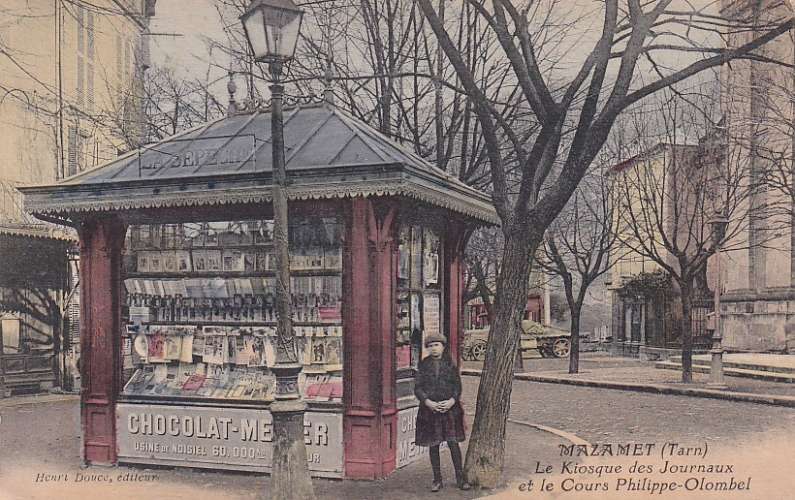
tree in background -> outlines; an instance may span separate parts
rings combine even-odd
[[[439,46],[415,0],[319,0],[301,3],[307,13],[295,59],[291,61],[285,81],[289,97],[299,98],[319,96],[329,87],[338,106],[424,157],[441,169],[449,172],[470,185],[489,190],[490,178],[485,168],[486,156],[483,136],[471,101],[452,66]],[[467,4],[450,8],[449,2],[439,1],[443,22],[454,32],[456,42],[488,98],[499,104],[495,119],[516,130],[515,135],[526,140],[536,122],[526,106],[522,106],[521,97],[515,85],[506,85],[512,72],[507,60],[501,56],[497,38],[485,28],[474,6]],[[249,0],[217,0],[217,10],[225,26],[226,40],[213,40],[208,42],[234,61],[233,70],[246,78],[250,97],[260,97],[267,77],[251,60],[245,40],[236,20]]]
[[[569,373],[577,373],[579,368],[580,324],[582,309],[589,287],[600,277],[610,270],[615,261],[609,258],[617,236],[616,228],[615,205],[607,180],[602,172],[596,172],[583,180],[566,207],[547,230],[545,240],[536,258],[537,265],[548,274],[560,277],[571,316],[571,347],[569,355]]]

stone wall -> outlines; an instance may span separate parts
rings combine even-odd
[[[795,332],[791,333],[788,340],[786,331],[788,324],[795,322],[795,300],[770,300],[761,299],[727,302],[722,303],[723,342],[724,348],[748,351],[795,351]]]

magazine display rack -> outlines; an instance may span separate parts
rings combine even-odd
[[[275,379],[268,369],[275,363],[276,326],[275,299],[275,282],[272,253],[272,221],[230,221],[193,224],[140,225],[129,228],[125,255],[127,303],[130,309],[124,344],[125,365],[135,367],[121,393],[129,401],[185,401],[255,403],[271,402],[274,397]],[[341,224],[335,217],[325,217],[312,222],[298,219],[290,228],[292,259],[291,291],[298,360],[305,366],[298,387],[307,402],[341,402],[343,362]]]
[[[440,334],[444,331],[440,308],[443,303],[443,291],[441,285],[443,278],[439,263],[442,258],[439,233],[431,228],[417,224],[405,223],[399,227],[398,250],[396,335],[395,343],[398,380],[412,377],[424,352],[423,344],[425,336],[432,333]]]

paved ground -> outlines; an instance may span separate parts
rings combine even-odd
[[[649,442],[673,441],[694,443],[705,442],[733,446],[758,440],[760,435],[778,431],[795,433],[795,409],[710,399],[700,399],[669,395],[650,394],[531,382],[517,380],[513,384],[511,418],[536,422],[573,433],[590,442],[622,441]]]
[[[220,473],[181,469],[177,470],[118,467],[80,469],[79,408],[76,397],[46,396],[37,398],[9,399],[0,402],[0,500],[109,498],[138,500],[142,498],[173,499],[242,499],[267,498],[269,478],[257,475]],[[425,459],[407,466],[383,481],[367,482],[315,480],[317,498],[350,500],[367,499],[410,499],[433,498],[469,499],[485,496],[487,492],[461,492],[452,487],[453,472],[448,452],[442,452],[443,475],[448,480],[443,495],[433,495],[428,490],[431,480],[430,466]],[[506,485],[526,476],[532,460],[553,461],[558,454],[558,445],[570,443],[560,436],[510,422],[506,447]],[[119,476],[129,473],[147,476],[156,475],[155,481],[119,482]],[[465,401],[474,402],[477,379],[466,378]],[[79,473],[84,477],[96,475],[113,479],[114,483],[77,481]],[[46,482],[36,481],[38,474],[66,474],[69,478]],[[474,404],[467,404],[466,412],[474,413]]]
[[[493,498],[573,499],[616,499],[652,496],[648,489],[626,490],[616,483],[622,478],[651,481],[647,485],[670,481],[681,486],[676,493],[653,494],[655,498],[763,499],[768,500],[788,499],[795,483],[792,472],[795,462],[795,409],[728,401],[523,381],[514,381],[507,442],[504,491],[461,493],[448,485],[440,496],[429,493],[430,471],[424,459],[397,472],[384,481],[370,482],[316,480],[318,499],[376,499],[479,498],[492,494]],[[112,498],[116,500],[147,498],[168,499],[267,498],[269,479],[263,476],[182,470],[130,468],[79,468],[79,426],[77,399],[51,396],[23,405],[18,399],[0,402],[0,500]],[[655,447],[652,456],[630,457],[581,457],[576,460],[587,466],[618,465],[625,467],[622,475],[565,470],[568,457],[562,457],[560,446],[573,442],[567,438],[615,447],[629,443]],[[719,485],[730,477],[722,474],[663,474],[662,465],[666,459],[683,464],[729,464],[733,469],[731,481],[752,481],[751,491],[713,492],[698,489],[698,481]],[[583,370],[644,368],[644,363],[592,356],[583,360]],[[472,414],[479,377],[464,377],[466,409]],[[529,362],[526,367],[540,371],[564,370],[564,360],[538,360]],[[666,457],[657,454],[675,442],[678,449],[698,450],[703,456]],[[115,483],[76,482],[77,474],[108,475]],[[119,475],[129,473],[158,476],[155,481],[119,482]],[[635,461],[651,465],[654,471],[644,475],[626,473]],[[68,480],[36,482],[39,473],[70,475]],[[445,478],[453,478],[448,453],[442,454]],[[536,473],[536,461],[552,466],[550,473]],[[551,432],[544,432],[515,422],[529,422],[547,427]],[[538,492],[541,479],[554,486],[552,491]],[[529,480],[534,481],[534,491],[525,491]],[[684,491],[685,483],[696,486],[695,491]]]
[[[524,372],[534,375],[547,376],[575,379],[599,380],[613,382],[623,382],[645,384],[660,384],[675,387],[702,388],[706,390],[709,374],[693,373],[693,384],[685,385],[681,383],[681,371],[655,368],[653,362],[641,361],[635,359],[610,356],[604,353],[582,353],[579,374],[568,374],[568,360],[536,357],[524,360]],[[753,394],[766,394],[782,396],[795,397],[795,384],[728,376],[724,378],[729,391]],[[463,367],[477,369],[482,368],[482,362],[465,362]],[[784,363],[780,360],[775,361],[779,363]]]
[[[653,493],[654,498],[790,500],[795,482],[792,471],[795,464],[795,410],[790,408],[729,401],[522,381],[513,384],[511,418],[532,421],[575,434],[593,445],[617,445],[623,443],[653,445],[653,451],[646,457],[583,457],[586,466],[624,466],[622,473],[601,476],[585,473],[564,474],[560,468],[563,457],[553,461],[553,473],[547,476],[548,482],[555,483],[555,490],[543,494],[522,492],[518,483],[494,498],[590,499],[634,499],[651,495],[651,484],[673,484],[679,487],[675,492]],[[712,464],[729,464],[732,473],[674,473],[663,470],[666,461],[687,466],[708,466]],[[730,488],[729,481],[746,481],[751,477],[752,487],[749,491],[706,491],[710,488]],[[653,467],[646,474],[626,473],[639,463]],[[682,450],[704,453],[700,456],[681,456]],[[630,479],[636,482],[619,486],[618,481]],[[537,481],[544,475],[528,474]],[[676,456],[662,453],[676,449]]]

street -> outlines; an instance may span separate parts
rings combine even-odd
[[[570,433],[592,444],[653,443],[658,449],[666,443],[677,443],[683,447],[709,446],[711,461],[730,452],[740,475],[756,473],[740,459],[749,454],[763,466],[766,462],[758,446],[791,434],[795,424],[795,411],[787,408],[687,397],[651,394],[520,381],[516,381],[513,387],[511,412],[506,443],[506,465],[504,477],[508,490],[495,497],[514,498],[521,483],[535,477],[536,462],[552,464],[556,475],[560,474],[561,448],[572,444],[563,434],[538,430],[521,424],[527,422]],[[0,406],[3,454],[0,458],[0,499],[79,498],[111,494],[116,498],[138,498],[147,492],[157,491],[158,498],[267,498],[268,478],[249,474],[208,472],[189,469],[111,468],[95,467],[79,469],[79,404],[73,400],[17,406]],[[315,480],[318,498],[435,498],[428,491],[430,471],[424,459],[394,473],[384,481],[366,482]],[[448,454],[443,452],[442,460],[447,486],[443,498],[478,498],[495,492],[460,492],[451,486],[452,472]],[[467,375],[464,379],[466,410],[471,431],[478,378]],[[118,482],[119,475],[128,472],[140,475],[143,480]],[[604,463],[605,458],[583,457],[575,459],[584,463]],[[777,450],[765,444],[781,466],[786,465]],[[78,472],[84,478],[94,475],[95,481],[74,482]],[[579,498],[573,491],[560,497],[567,499]],[[753,496],[747,498],[777,498],[775,491],[763,497]],[[557,498],[552,493],[528,498]],[[68,482],[59,479],[58,474],[69,474]],[[114,484],[104,484],[103,476],[114,480]],[[759,481],[753,485],[756,492],[764,485]],[[154,473],[158,477],[153,481],[145,480]],[[557,361],[543,361],[550,366]]]
[[[669,442],[674,441],[699,443],[705,441],[718,445],[735,446],[756,441],[762,436],[778,432],[793,434],[795,427],[795,411],[788,408],[679,396],[650,394],[604,389],[519,381],[514,381],[511,411],[512,418],[538,423],[570,432],[590,442]]]

